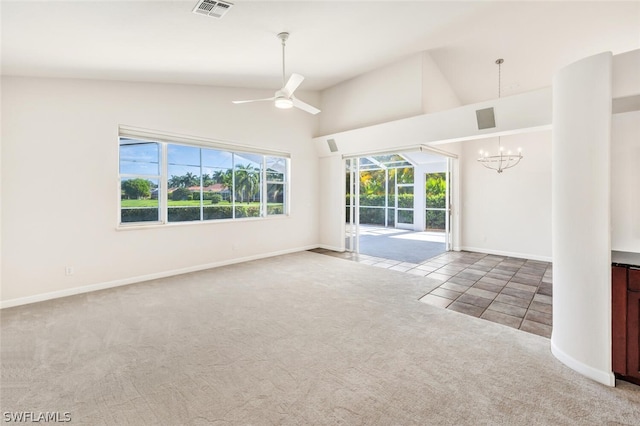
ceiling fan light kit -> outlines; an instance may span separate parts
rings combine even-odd
[[[517,165],[523,157],[521,148],[518,148],[517,153],[513,153],[510,150],[505,153],[501,143],[500,136],[498,136],[498,145],[499,151],[497,155],[490,155],[490,153],[486,151],[480,150],[480,157],[476,160],[479,162],[485,167],[497,171],[497,173],[501,173],[505,170]],[[498,100],[501,96],[501,66],[504,60],[500,58],[495,61],[498,66]]]
[[[283,96],[284,97],[276,97],[275,102],[275,107],[279,108],[280,109],[289,109],[293,107],[293,101]]]
[[[290,76],[289,80],[285,82],[285,50],[286,42],[289,37],[289,33],[285,32],[281,32],[276,36],[281,40],[282,48],[282,78],[283,84],[282,88],[275,93],[274,97],[270,98],[261,99],[243,100],[233,101],[234,104],[238,104],[263,101],[273,101],[276,108],[283,109],[288,109],[295,107],[314,115],[320,112],[319,109],[300,100],[294,97],[293,93],[298,87],[304,79],[302,75],[294,73]]]

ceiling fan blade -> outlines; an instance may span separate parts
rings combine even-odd
[[[314,115],[322,111],[319,110],[319,109],[300,100],[296,98],[292,97],[293,105],[296,107]]]
[[[243,100],[231,101],[235,104],[249,103],[253,102],[268,101],[274,101],[275,99],[275,97],[270,97],[272,98],[255,99],[251,100]]]
[[[297,88],[302,82],[305,78],[303,76],[299,74],[293,73],[290,77],[285,86],[282,90],[285,92],[288,97],[290,97]]]

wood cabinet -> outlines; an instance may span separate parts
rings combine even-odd
[[[629,291],[627,303],[628,308],[627,315],[627,376],[635,378],[635,383],[640,384],[640,329],[639,325],[640,321],[640,291]]]
[[[612,366],[617,378],[640,384],[640,268],[634,265],[614,264],[612,271]]]
[[[626,329],[627,317],[627,267],[613,266],[612,269],[612,365],[614,373],[625,375],[627,374],[627,333]]]

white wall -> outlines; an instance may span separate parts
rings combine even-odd
[[[640,94],[640,49],[638,49],[613,56],[612,73],[612,97],[615,98],[625,97]]]
[[[367,126],[374,124],[417,115],[422,112],[422,54],[417,54],[409,57],[404,60],[375,70],[339,84],[323,91],[321,98],[321,109],[319,134],[327,134]]]
[[[462,199],[461,212],[461,249],[547,261],[551,259],[551,131],[542,131],[501,137],[501,142],[505,150],[522,148],[524,157],[518,165],[499,174],[482,166],[477,160],[480,149],[494,153],[498,152],[498,138],[491,138],[460,143],[462,147],[461,164],[462,173],[461,180]]]
[[[612,115],[611,162],[611,245],[612,250],[624,251],[640,253],[640,117],[640,110],[625,113]]]
[[[640,167],[640,111],[636,110],[618,114],[614,114],[612,118],[611,159],[611,245],[612,250],[640,252]],[[612,90],[614,98],[627,97],[637,97],[640,93],[640,49],[613,56],[613,73]]]
[[[331,87],[322,92],[320,124],[319,133],[323,135],[350,130],[409,117],[451,109],[461,105],[457,97],[439,68],[429,53],[425,51],[408,57],[401,61],[377,69]]]
[[[461,106],[461,103],[444,75],[431,56],[428,52],[423,52],[422,57],[422,113],[426,114],[445,110]]]
[[[316,118],[299,110],[279,111],[268,103],[232,105],[231,99],[271,96],[267,92],[192,86],[33,78],[2,78],[2,282],[0,299],[4,306],[72,293],[79,288],[89,289],[125,283],[160,275],[318,246],[318,159],[310,139],[316,128]],[[291,216],[284,218],[217,223],[191,224],[132,230],[116,230],[118,201],[118,124],[239,143],[291,153]],[[306,93],[304,99],[315,104],[318,94]],[[74,276],[65,276],[65,266],[74,266]]]
[[[344,225],[346,219],[345,202],[346,172],[343,161],[338,157],[325,157],[320,159],[320,164],[319,173],[320,177],[319,206],[319,219],[320,243],[323,248],[339,251],[344,251],[345,235],[344,228],[340,225]]]

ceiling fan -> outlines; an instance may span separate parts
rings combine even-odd
[[[294,97],[293,94],[304,79],[303,75],[293,73],[285,85],[285,48],[286,42],[289,36],[288,32],[283,32],[276,35],[282,41],[282,75],[283,87],[275,93],[274,97],[261,99],[245,100],[233,101],[234,104],[264,101],[274,101],[275,107],[283,109],[287,109],[292,107],[296,107],[312,114],[316,114],[320,112],[320,110]]]

